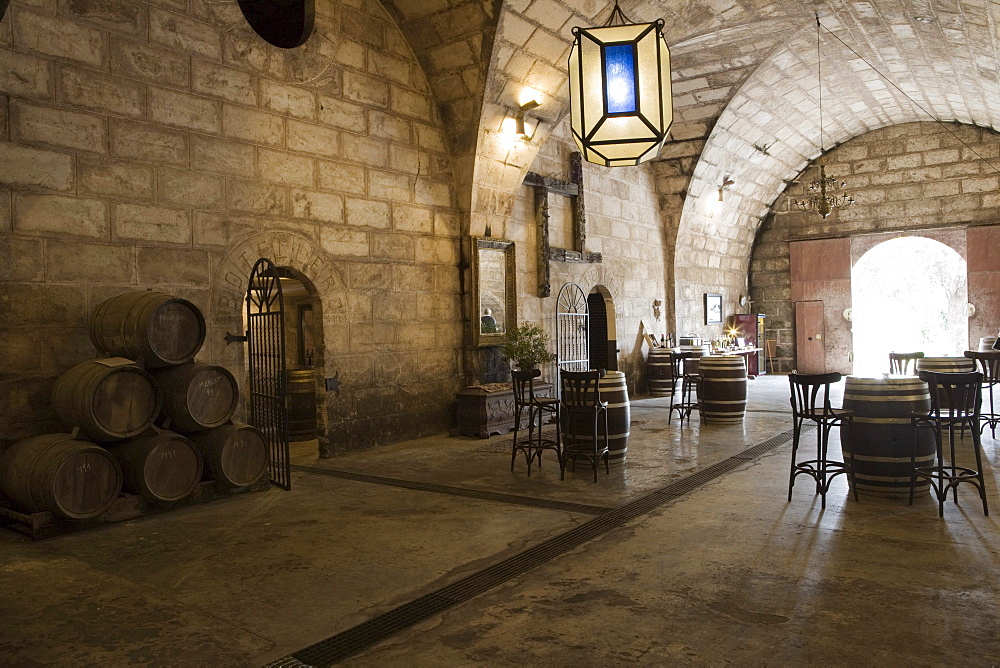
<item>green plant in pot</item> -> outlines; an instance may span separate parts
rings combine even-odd
[[[546,346],[549,340],[548,334],[541,328],[535,324],[525,323],[506,332],[501,339],[501,355],[506,359],[513,362],[518,369],[527,371],[536,368],[542,364],[555,360],[556,355],[547,351]]]

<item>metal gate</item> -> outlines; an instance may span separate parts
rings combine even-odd
[[[286,394],[287,384],[285,353],[283,299],[278,272],[270,260],[261,257],[251,271],[246,299],[249,403],[249,422],[263,433],[269,449],[269,472],[271,482],[289,491],[291,487]]]
[[[556,339],[558,370],[583,371],[589,370],[589,311],[586,295],[578,285],[568,282],[561,288],[557,298]]]

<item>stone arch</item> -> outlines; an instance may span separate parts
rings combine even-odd
[[[614,315],[616,319],[624,316],[622,302],[624,294],[624,287],[623,280],[611,269],[602,264],[600,265],[593,265],[585,272],[582,282],[587,294],[597,290],[608,300],[614,304]]]
[[[212,314],[218,316],[241,315],[247,279],[254,263],[261,257],[267,257],[279,267],[289,267],[308,279],[322,302],[324,317],[327,322],[346,322],[348,317],[347,290],[343,277],[324,251],[313,241],[307,237],[293,232],[271,231],[251,235],[235,246],[220,263],[215,272],[212,295]]]

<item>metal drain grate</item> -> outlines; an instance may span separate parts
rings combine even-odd
[[[605,513],[577,527],[431,593],[425,595],[270,664],[267,668],[299,665],[328,666],[359,653],[394,635],[458,604],[468,600],[620,526],[692,491],[712,480],[738,468],[787,442],[793,434],[790,429],[723,461],[710,466],[623,506]],[[294,466],[296,470],[353,479],[393,480],[359,474],[308,467]],[[403,486],[419,489],[427,484],[415,483]]]
[[[307,473],[416,490],[464,497],[545,509],[594,515],[599,515],[612,511],[612,507],[583,504],[469,489],[437,484],[384,477],[347,471],[299,465],[292,465],[292,470]]]

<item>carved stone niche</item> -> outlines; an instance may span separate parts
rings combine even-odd
[[[538,229],[539,246],[538,251],[539,255],[538,270],[539,297],[551,297],[550,262],[602,263],[602,253],[589,253],[585,251],[586,227],[582,173],[582,160],[580,152],[573,152],[571,156],[571,181],[567,182],[530,172],[526,174],[523,183],[535,189],[535,218]],[[572,239],[573,247],[568,249],[550,246],[549,221],[549,194],[570,198],[573,223]]]

